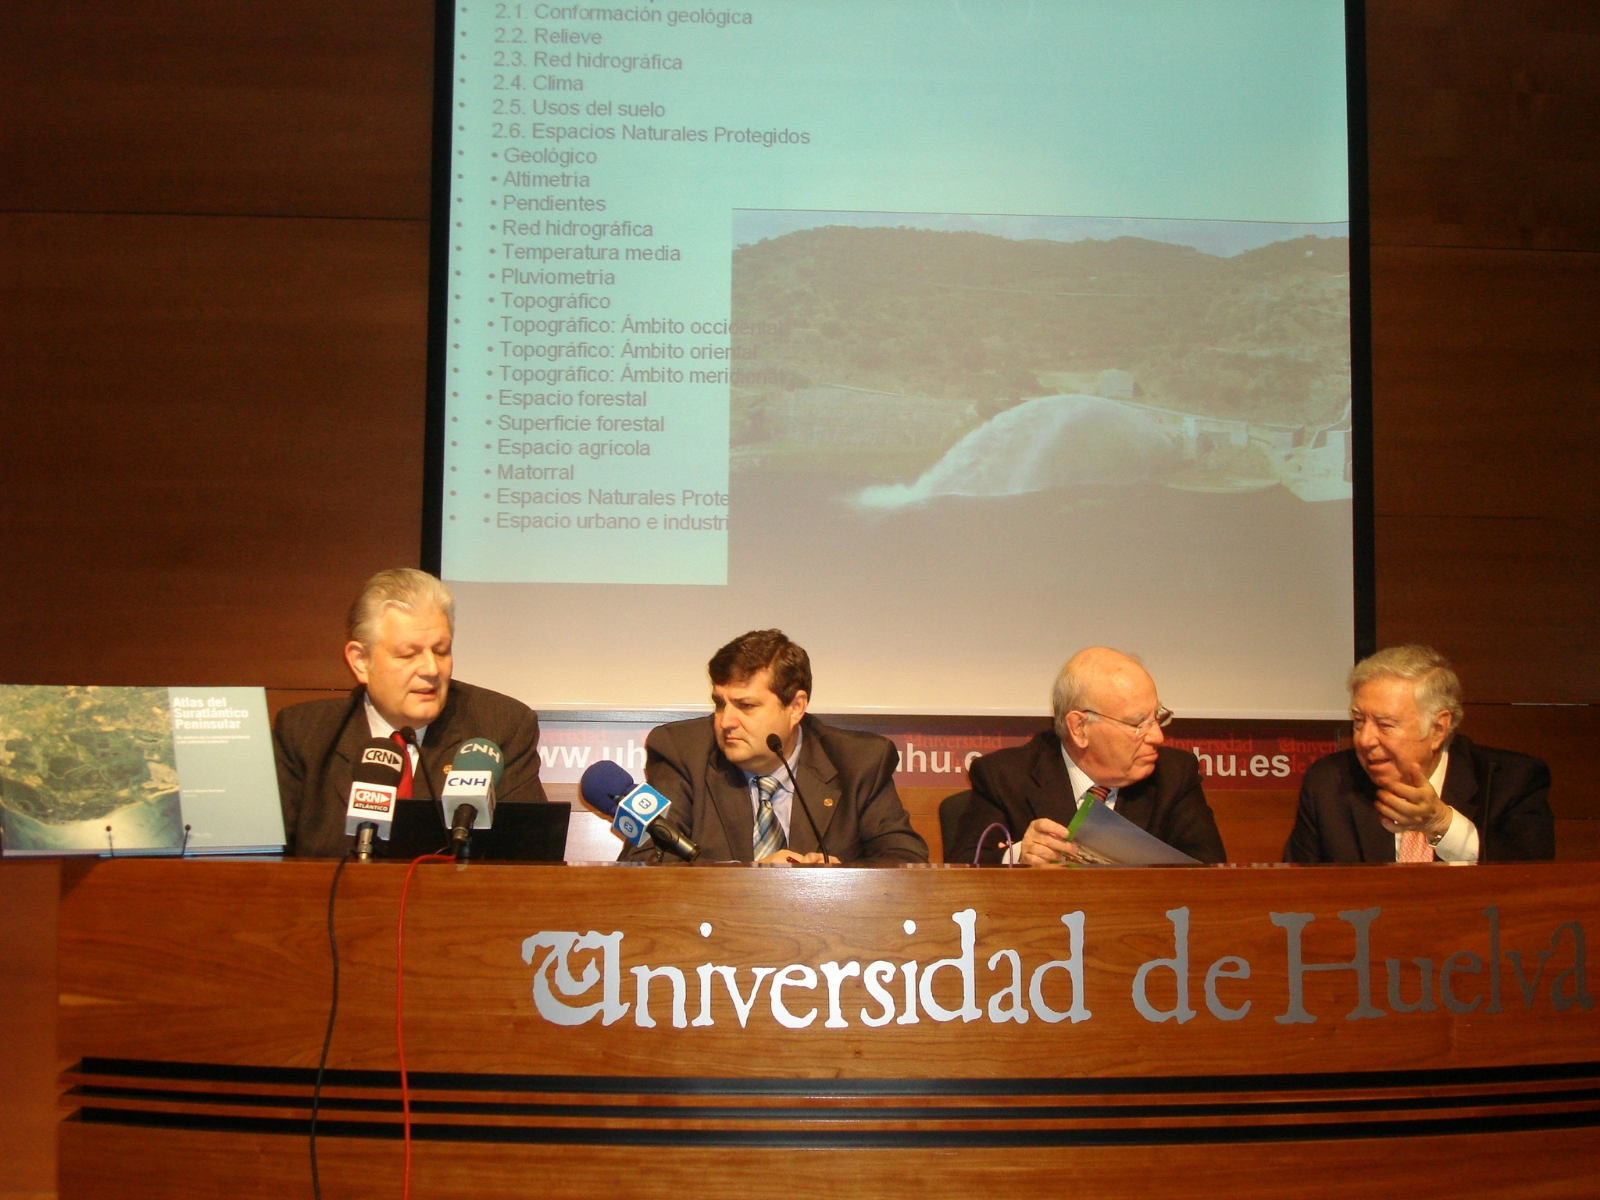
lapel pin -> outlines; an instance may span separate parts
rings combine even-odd
[[[824,807],[832,807],[835,802],[833,797],[825,797],[823,800]]]

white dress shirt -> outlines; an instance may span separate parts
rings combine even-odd
[[[369,696],[364,696],[364,705],[370,733],[374,739],[389,740],[397,731],[376,709]],[[407,751],[411,764],[413,776],[415,776],[420,754],[419,747],[429,726],[425,725],[414,729],[416,740],[415,744],[407,744]]]
[[[1074,803],[1074,810],[1081,805],[1083,798],[1092,787],[1097,786],[1077,765],[1069,756],[1063,744],[1061,751],[1068,775]],[[1014,834],[1017,840],[1005,850],[1003,861],[1008,864],[1014,864],[1020,860],[1020,843],[1025,831]],[[1112,788],[1101,802],[1108,808],[1114,811],[1119,795],[1120,788]]]
[[[790,778],[797,765],[803,740],[803,728],[797,737],[795,747],[788,759],[788,771],[783,770],[781,766],[770,773],[778,780],[778,787],[771,797],[774,813],[784,833],[786,847],[788,845],[793,796]],[[760,792],[755,780],[761,777],[760,773],[745,771],[752,807],[752,816],[759,824]]]
[[[1077,765],[1069,756],[1063,744],[1062,753],[1072,787],[1075,808],[1080,806],[1085,795],[1092,787],[1097,786]],[[1109,809],[1115,810],[1120,788],[1111,788],[1102,803]]]
[[[1478,861],[1480,844],[1478,831],[1471,821],[1459,811],[1452,808],[1449,828],[1439,843],[1432,848],[1439,861],[1474,863]],[[1449,758],[1449,751],[1444,751],[1436,768],[1428,781],[1437,795],[1442,795]],[[1396,860],[1399,860],[1401,834],[1395,834]]]

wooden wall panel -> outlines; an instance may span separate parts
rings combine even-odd
[[[1378,619],[1380,644],[1425,641],[1448,655],[1459,670],[1469,697],[1478,702],[1547,702],[1588,703],[1600,700],[1600,637],[1595,636],[1594,601],[1600,581],[1600,524],[1588,521],[1518,520],[1424,516],[1380,516],[1377,521]]]
[[[1577,0],[1367,0],[1372,236],[1375,243],[1600,250],[1600,209],[1593,202],[1600,175],[1600,6]]]
[[[1378,630],[1380,645],[1415,639],[1436,644],[1458,664],[1471,704],[1467,732],[1488,743],[1537,754],[1552,764],[1559,858],[1600,859],[1600,709],[1511,707],[1507,702],[1567,704],[1599,700],[1600,635],[1590,615],[1598,582],[1595,402],[1600,399],[1600,209],[1593,203],[1600,162],[1600,7],[1572,0],[1368,0],[1368,38]]]
[[[284,708],[296,704],[317,700],[347,696],[354,682],[353,678],[348,680],[348,686],[339,688],[307,689],[268,689],[267,697],[269,720],[275,721],[279,712]]]
[[[1558,819],[1600,819],[1600,765],[1596,761],[1600,743],[1600,707],[1587,705],[1501,705],[1469,703],[1462,728],[1465,735],[1481,743],[1534,755],[1546,761],[1552,773],[1551,807]]]
[[[1455,661],[1472,699],[1479,702],[1592,703],[1600,699],[1600,639],[1596,639],[1593,605],[1600,574],[1600,525],[1584,521],[1380,516],[1377,523],[1379,641],[1384,645],[1418,640],[1434,645]]]
[[[430,0],[341,0],[337,3],[286,3],[281,0],[161,0],[151,3],[9,0],[0,7],[0,56],[5,78],[5,171],[0,173],[0,209],[101,212],[213,213],[425,218],[428,214],[433,12]]]
[[[427,226],[422,222],[0,214],[0,236],[9,247],[0,330],[16,374],[7,430],[14,453],[0,479],[0,537],[7,549],[8,603],[0,609],[0,655],[7,682],[194,683],[343,686],[341,616],[360,581],[377,568],[417,561],[420,541],[421,434],[424,398]]]
[[[1600,484],[1593,466],[1600,457],[1600,422],[1593,420],[1600,392],[1600,254],[1375,246],[1372,252],[1375,497],[1377,513],[1428,516],[1600,518]],[[1380,571],[1380,588],[1390,582]]]

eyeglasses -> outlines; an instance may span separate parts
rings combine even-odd
[[[1142,736],[1146,735],[1152,726],[1167,727],[1175,717],[1173,711],[1161,706],[1156,711],[1137,722],[1111,716],[1092,710],[1081,710],[1085,715],[1115,722],[1131,730],[1136,734]]]

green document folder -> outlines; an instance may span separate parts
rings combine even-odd
[[[1068,826],[1068,838],[1114,864],[1123,865],[1200,865],[1197,860],[1170,846],[1133,824],[1110,808],[1091,797],[1082,803]]]

